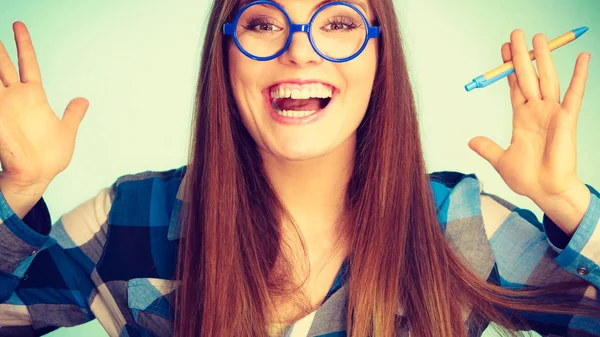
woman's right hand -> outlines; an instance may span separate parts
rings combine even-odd
[[[0,163],[2,170],[0,177],[0,187],[14,191],[29,192],[24,194],[34,195],[34,190],[42,194],[51,180],[69,165],[74,151],[75,140],[78,128],[90,103],[84,98],[75,98],[68,105],[61,120],[50,107],[42,86],[40,71],[28,30],[22,22],[14,22],[13,27],[17,47],[19,72],[12,63],[4,46],[0,43]]]

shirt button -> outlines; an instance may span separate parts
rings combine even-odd
[[[29,255],[32,256],[37,253],[37,250],[33,249],[35,250],[31,251]]]
[[[581,267],[577,269],[578,274],[583,275],[587,275],[588,273],[588,268],[586,267]]]

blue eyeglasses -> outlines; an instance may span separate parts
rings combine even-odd
[[[223,24],[223,34],[232,36],[236,45],[243,54],[252,59],[260,61],[267,61],[278,57],[285,52],[291,43],[293,34],[297,32],[304,32],[308,34],[310,43],[315,52],[322,58],[332,62],[344,62],[354,59],[363,51],[371,38],[379,37],[382,28],[375,26],[370,26],[364,14],[352,4],[339,1],[327,3],[319,8],[312,16],[308,24],[294,24],[284,9],[277,3],[267,0],[257,0],[242,7],[232,23]]]

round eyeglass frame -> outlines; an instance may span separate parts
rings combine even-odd
[[[223,26],[223,34],[232,36],[236,45],[241,52],[248,57],[254,60],[261,61],[266,61],[274,59],[278,57],[286,51],[291,43],[293,34],[297,32],[303,32],[307,33],[311,45],[314,51],[322,58],[332,62],[347,62],[357,57],[366,47],[370,39],[379,37],[381,33],[381,27],[377,26],[370,26],[365,16],[360,10],[350,3],[339,1],[330,2],[320,7],[311,17],[309,23],[303,24],[293,24],[288,14],[281,5],[275,2],[267,0],[258,0],[247,4],[241,8],[232,23],[225,23]],[[343,5],[351,8],[359,14],[367,28],[363,44],[358,51],[348,57],[342,58],[332,58],[325,55],[318,50],[311,34],[311,27],[315,19],[320,12],[329,7],[337,5]],[[262,57],[256,56],[246,51],[239,42],[235,29],[241,16],[248,7],[261,4],[273,6],[280,10],[285,15],[290,31],[286,43],[283,48],[272,56]]]

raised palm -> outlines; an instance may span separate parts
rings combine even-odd
[[[13,25],[19,60],[19,73],[8,56],[5,47],[0,42],[0,102],[0,163],[2,167],[1,178],[23,187],[36,184],[47,184],[59,173],[67,167],[73,154],[76,134],[80,123],[88,107],[88,101],[82,98],[76,98],[69,103],[62,119],[59,119],[49,105],[41,83],[41,75],[29,34],[24,24],[16,21]]]
[[[511,44],[505,43],[502,48],[502,57],[505,62],[512,60],[516,71],[508,76],[513,112],[513,128],[510,146],[505,150],[487,137],[475,137],[469,142],[469,146],[482,157],[491,163],[511,189],[517,193],[526,196],[537,202],[544,199],[555,198],[565,195],[583,185],[577,175],[576,162],[576,138],[577,120],[583,97],[588,69],[589,57],[588,53],[581,53],[577,59],[573,77],[561,103],[558,76],[552,61],[546,37],[542,34],[537,34],[533,40],[535,57],[537,61],[538,75],[529,56],[523,30],[517,29],[511,35]]]

